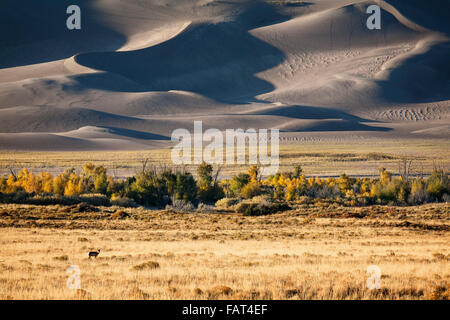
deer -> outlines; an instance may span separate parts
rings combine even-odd
[[[97,258],[98,254],[99,256],[100,250],[99,248],[98,251],[90,251],[88,255],[90,260],[92,258],[90,257],[94,257]]]

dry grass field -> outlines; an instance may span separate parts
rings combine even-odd
[[[291,211],[267,216],[251,217],[229,212],[206,212],[177,213],[169,211],[111,207],[0,205],[0,299],[443,299],[448,298],[450,279],[450,207],[448,203],[408,207],[377,206],[358,208],[350,208],[324,203],[312,205],[299,203]],[[369,275],[365,272],[370,264],[381,268],[381,289],[369,290],[365,284]],[[81,273],[81,290],[71,290],[65,285],[69,276],[66,272],[70,264],[79,266]],[[88,252],[101,247],[101,252],[97,259],[88,260]]]

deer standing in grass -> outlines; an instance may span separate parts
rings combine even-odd
[[[92,256],[93,257],[97,258],[98,254],[99,256],[100,250],[99,248],[98,251],[93,251],[89,252],[89,258],[90,260]]]

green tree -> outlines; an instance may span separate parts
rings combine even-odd
[[[230,188],[233,193],[237,196],[240,195],[242,188],[250,182],[250,177],[248,174],[244,173],[239,173],[239,174],[233,177],[230,182]]]

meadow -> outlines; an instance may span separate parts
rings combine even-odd
[[[386,206],[346,207],[324,202],[312,204],[299,203],[291,210],[276,214],[256,217],[221,210],[184,213],[167,210],[148,210],[143,208],[43,206],[4,204],[0,206],[0,299],[449,299],[450,262],[450,207],[448,203],[403,207]],[[66,272],[70,265],[77,265],[81,272],[81,290],[71,290],[65,285],[69,276]],[[366,283],[370,275],[366,272],[369,265],[377,265],[381,270],[381,289],[368,289]],[[88,260],[88,251],[102,249],[97,259]]]

